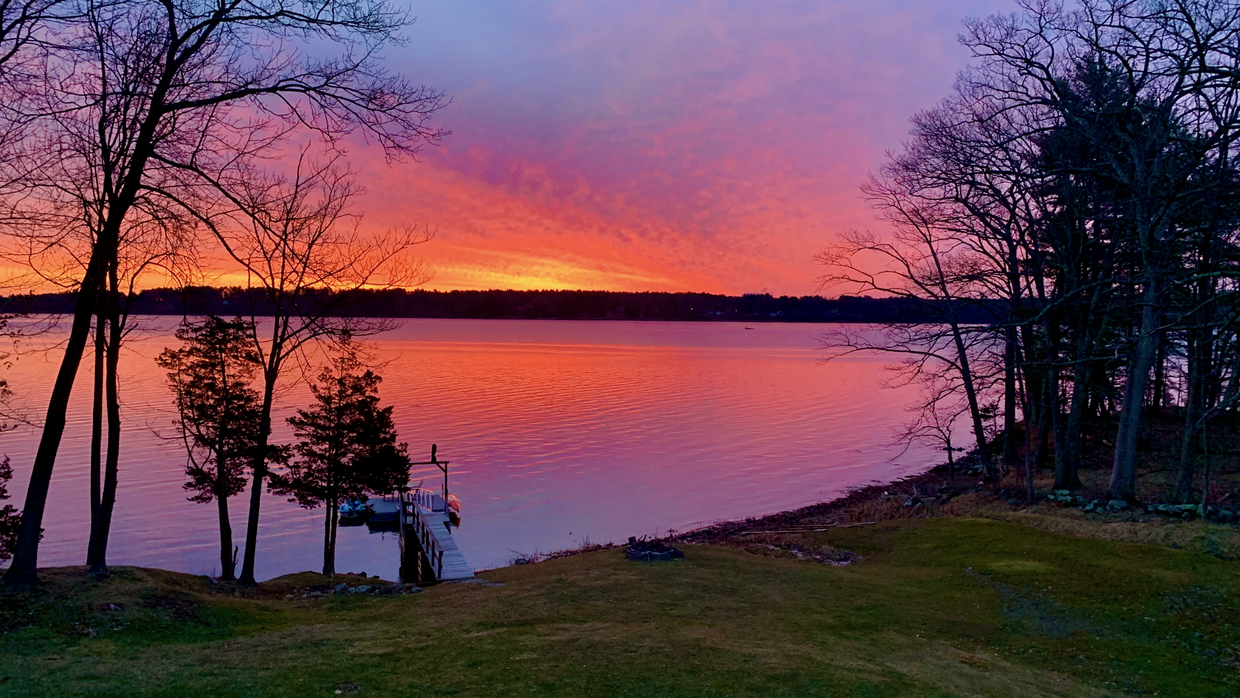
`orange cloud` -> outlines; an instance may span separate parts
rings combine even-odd
[[[712,1],[605,4],[577,1],[490,6],[500,19],[435,1],[421,15],[418,31],[445,31],[447,37],[485,36],[488,42],[464,47],[433,38],[405,59],[424,80],[452,91],[456,103],[441,116],[455,134],[419,164],[366,167],[368,224],[426,223],[438,229],[438,237],[423,250],[437,274],[429,286],[443,289],[491,287],[806,293],[815,291],[812,256],[837,230],[875,227],[874,218],[856,188],[866,174],[907,132],[907,117],[944,96],[966,56],[953,42],[961,17],[1005,8],[1006,2],[971,0],[930,6],[905,0],[801,2],[755,5]]]

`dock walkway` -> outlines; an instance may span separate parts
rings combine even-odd
[[[401,502],[400,531],[402,580],[430,582],[467,580],[474,578],[473,571],[452,536],[446,503],[441,495],[425,488],[398,493]],[[410,579],[416,574],[417,580]]]

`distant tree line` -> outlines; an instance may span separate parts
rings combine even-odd
[[[1022,465],[1030,498],[1039,466],[1053,467],[1055,489],[1078,489],[1085,446],[1108,456],[1110,497],[1137,502],[1141,477],[1150,484],[1144,493],[1198,504],[1204,516],[1222,454],[1219,441],[1229,437],[1240,406],[1240,53],[1240,3],[1213,0],[1162,2],[1087,0],[1064,3],[1021,0],[1019,13],[966,22],[962,41],[974,56],[949,98],[914,117],[912,133],[862,188],[892,230],[888,235],[856,231],[843,234],[819,255],[825,287],[904,298],[948,313],[943,325],[891,324],[881,337],[838,330],[828,342],[841,351],[879,350],[901,355],[901,381],[919,386],[922,397],[905,437],[938,442],[951,453],[957,417],[976,447],[985,476],[996,476],[1002,464]],[[1155,460],[1150,446],[1155,419],[1178,426],[1178,452]],[[975,325],[968,313],[981,302],[993,308],[1001,307],[992,321]]]
[[[826,299],[820,296],[773,296],[769,294],[729,295],[692,293],[555,290],[546,291],[490,290],[431,291],[419,289],[359,289],[341,292],[314,289],[306,292],[304,302],[344,316],[353,315],[381,318],[557,319],[572,320],[659,320],[682,321],[896,323],[946,322],[949,306],[914,298],[847,296]],[[150,289],[136,293],[128,304],[133,314],[188,316],[233,313],[239,308],[253,309],[259,317],[276,312],[265,297],[243,288],[190,287],[183,289]],[[0,312],[35,314],[65,313],[75,302],[74,294],[65,292],[0,297]],[[1008,307],[1004,301],[981,301],[953,310],[962,323],[990,323]]]

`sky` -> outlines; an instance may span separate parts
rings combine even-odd
[[[387,64],[413,81],[444,89],[453,101],[436,119],[453,134],[413,162],[389,164],[363,146],[353,156],[367,192],[361,202],[368,226],[428,225],[437,233],[420,251],[435,273],[427,289],[587,289],[804,295],[818,291],[813,254],[841,230],[883,228],[857,190],[862,181],[907,134],[909,117],[945,97],[969,56],[957,41],[962,19],[1015,10],[1011,0],[765,0],[415,0],[407,45],[387,51]]]

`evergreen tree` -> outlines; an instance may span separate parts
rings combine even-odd
[[[0,563],[8,560],[11,556],[21,518],[20,514],[13,505],[6,505],[0,507]],[[9,459],[6,455],[0,462],[0,503],[10,498],[7,489],[7,485],[12,475],[12,470]]]
[[[234,579],[236,560],[228,511],[228,498],[245,491],[247,469],[261,443],[260,396],[251,386],[261,363],[251,341],[252,331],[251,323],[238,317],[231,321],[212,315],[200,323],[184,322],[175,335],[185,344],[179,349],[164,349],[156,362],[166,370],[169,384],[174,394],[179,417],[175,422],[188,454],[185,489],[193,494],[187,498],[196,503],[217,502],[220,532],[221,579]]]
[[[4,504],[0,509],[0,562],[4,562],[12,556],[21,520],[21,513],[12,504]],[[0,504],[9,499],[7,486],[12,476],[12,469],[7,455],[0,458]],[[0,379],[0,405],[6,405],[12,394],[8,387],[7,381]],[[12,428],[11,424],[5,420],[0,420],[0,432],[6,431]],[[0,319],[0,330],[6,325],[7,319]]]
[[[294,447],[294,456],[286,467],[272,476],[271,491],[290,496],[290,500],[307,509],[325,507],[323,575],[334,575],[335,548],[340,504],[355,499],[364,501],[368,495],[388,492],[407,483],[409,464],[406,443],[397,444],[391,406],[380,407],[377,387],[382,379],[371,370],[364,370],[353,349],[346,344],[345,350],[324,368],[311,388],[315,403],[309,409],[300,409],[288,421],[299,441]]]

